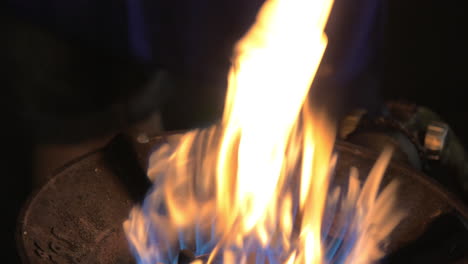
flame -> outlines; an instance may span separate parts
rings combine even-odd
[[[327,44],[324,30],[333,2],[329,0],[269,0],[263,6],[252,29],[236,44],[233,65],[228,77],[229,85],[222,123],[209,128],[193,130],[162,146],[151,155],[148,175],[155,184],[141,208],[135,207],[123,227],[140,264],[175,263],[180,249],[190,249],[197,255],[209,254],[207,262],[240,263],[326,263],[338,261],[342,263],[370,263],[382,257],[383,253],[379,245],[397,225],[403,215],[395,212],[395,184],[391,184],[378,196],[378,187],[390,157],[390,151],[385,151],[361,189],[356,170],[352,168],[347,192],[340,205],[341,190],[335,189],[329,193],[330,177],[337,159],[333,152],[335,132],[333,123],[321,109],[311,106],[307,97]],[[339,224],[334,233],[338,234],[328,244],[323,237],[330,236],[327,225],[334,220]],[[325,213],[334,209],[346,212],[342,218],[332,215],[332,220],[325,221]],[[370,234],[369,226],[376,226],[382,232]],[[203,263],[198,259],[192,263]]]

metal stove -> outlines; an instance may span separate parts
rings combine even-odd
[[[169,138],[171,134],[141,140],[136,149],[131,138],[118,136],[108,145],[71,162],[60,170],[30,198],[21,215],[18,227],[18,247],[24,263],[88,263],[105,264],[134,262],[122,228],[122,223],[135,203],[141,202],[151,183],[146,178],[144,170],[149,153]],[[371,118],[360,112],[343,121],[341,138],[335,145],[339,157],[333,184],[344,186],[347,182],[350,166],[358,167],[360,177],[364,178],[376,160],[380,147],[386,144],[395,144],[398,148],[384,178],[383,185],[394,179],[399,180],[398,205],[410,213],[391,235],[384,263],[468,263],[468,209],[456,191],[424,173],[433,160],[443,160],[444,153],[437,142],[456,148],[445,141],[447,134],[436,127],[431,118],[419,123],[421,109],[402,104],[388,104],[386,117]],[[416,124],[432,124],[431,131],[423,135],[427,142],[433,142],[429,151],[423,140],[418,140]],[[196,257],[190,252],[182,251],[179,257],[179,263],[188,263]],[[429,153],[432,158],[420,158]]]

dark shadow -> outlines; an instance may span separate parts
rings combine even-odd
[[[130,196],[133,200],[133,202],[142,202],[151,185],[151,183],[147,177],[145,171],[141,166],[134,149],[133,149],[130,141],[124,135],[118,135],[104,150],[104,157],[108,167],[112,170],[116,177],[126,188]]]
[[[409,245],[386,257],[382,263],[387,264],[423,263],[428,264],[448,264],[463,260],[468,261],[468,228],[453,214],[449,214],[440,217],[434,221],[422,236]]]

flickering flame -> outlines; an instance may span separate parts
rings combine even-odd
[[[178,251],[188,248],[197,255],[209,254],[207,262],[238,263],[370,263],[379,259],[383,253],[379,245],[400,221],[402,214],[394,209],[395,184],[391,184],[378,196],[380,180],[391,156],[389,151],[384,152],[361,189],[356,170],[352,168],[347,192],[343,193],[338,189],[329,190],[329,183],[337,157],[332,156],[335,134],[333,122],[323,111],[309,104],[307,96],[327,43],[324,30],[332,5],[332,0],[268,0],[261,9],[256,22],[250,30],[236,45],[233,64],[229,76],[229,84],[224,115],[221,123],[213,127],[191,131],[162,146],[151,155],[148,174],[155,184],[142,207],[135,207],[124,226],[129,241],[140,264],[176,263]],[[332,213],[330,219],[326,220],[325,212],[340,211],[337,217]],[[331,222],[335,223],[333,236],[330,231]],[[192,263],[203,263],[198,259]]]

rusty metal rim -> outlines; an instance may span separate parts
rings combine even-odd
[[[23,228],[24,226],[24,221],[28,213],[28,209],[34,201],[39,195],[42,192],[46,189],[45,187],[53,183],[57,177],[59,177],[63,171],[67,170],[69,167],[103,150],[108,146],[104,146],[91,151],[83,155],[69,161],[54,171],[52,174],[53,175],[47,182],[40,186],[36,187],[25,201],[19,213],[17,218],[16,235],[16,246],[22,263],[30,263],[27,256],[24,253],[26,249],[22,237],[24,234]]]
[[[30,263],[26,255],[25,256],[26,249],[23,243],[24,221],[26,218],[28,213],[28,209],[41,192],[45,190],[48,185],[52,184],[61,173],[70,167],[101,151],[105,151],[109,145],[108,145],[90,152],[68,162],[60,168],[54,171],[53,175],[48,182],[41,186],[31,193],[29,197],[24,204],[18,217],[16,235],[16,242],[20,257],[23,263]],[[408,167],[403,163],[392,159],[390,166],[400,171],[404,172],[418,182],[433,192],[442,200],[444,200],[460,216],[466,220],[468,220],[468,210],[465,204],[459,199],[446,190],[445,188],[433,179],[425,175],[420,172]],[[376,152],[344,141],[337,141],[335,145],[335,149],[358,154],[367,159],[373,160],[377,157]],[[149,142],[156,143],[164,138],[177,133],[168,133],[152,138]]]
[[[439,183],[435,180],[427,176],[420,172],[409,167],[400,161],[392,160],[390,166],[398,169],[405,172],[416,180],[423,185],[438,195],[441,199],[446,201],[450,205],[459,213],[461,217],[468,221],[468,208],[462,200],[456,197],[448,191]],[[336,149],[340,150],[341,149],[354,153],[358,153],[366,158],[370,159],[374,159],[378,156],[376,152],[363,147],[352,144],[347,142],[341,141],[337,141],[337,144],[335,144]]]

